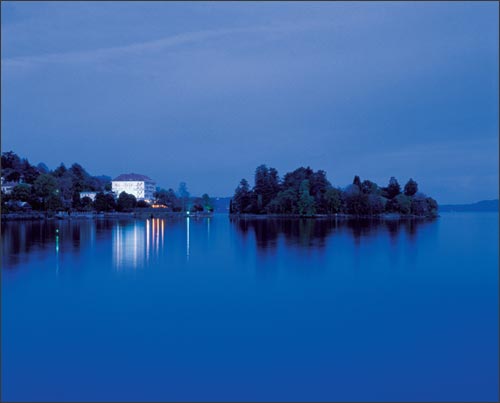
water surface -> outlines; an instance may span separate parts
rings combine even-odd
[[[444,213],[438,220],[397,222],[314,220],[231,220],[225,215],[209,219],[48,222],[2,223],[2,399],[9,401],[108,400],[131,401],[199,400],[434,401],[498,401],[498,213]]]

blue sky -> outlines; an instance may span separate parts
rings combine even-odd
[[[2,2],[2,151],[12,150],[36,163],[43,161],[52,169],[62,162],[68,165],[77,161],[94,175],[136,172],[151,176],[160,186],[177,188],[179,181],[186,181],[191,194],[230,195],[243,176],[253,181],[254,168],[262,162],[274,167],[282,174],[302,165],[325,170],[335,186],[346,186],[356,174],[385,186],[393,174],[403,184],[412,176],[420,185],[420,189],[443,203],[462,203],[498,197],[498,6],[496,2],[353,3],[327,2],[210,3],[132,2]]]

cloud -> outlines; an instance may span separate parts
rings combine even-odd
[[[246,27],[238,28],[226,28],[188,32],[169,36],[154,40],[134,43],[123,46],[118,46],[95,49],[91,50],[54,53],[22,57],[2,58],[2,67],[6,69],[22,69],[31,68],[42,64],[83,63],[89,63],[102,62],[113,58],[128,57],[132,56],[137,57],[147,53],[161,52],[168,49],[190,44],[197,44],[219,38],[242,34],[266,34],[267,38],[271,35],[279,36],[301,31],[331,26],[330,24],[315,22],[306,22],[299,24],[290,24],[290,23],[275,25]]]

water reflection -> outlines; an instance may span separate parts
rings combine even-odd
[[[31,253],[52,248],[59,260],[59,256],[67,252],[77,252],[82,245],[91,250],[94,248],[97,237],[111,228],[111,223],[107,222],[90,220],[86,221],[42,221],[10,222],[2,223],[2,267],[9,268],[13,267],[26,261]]]
[[[393,243],[404,233],[410,241],[415,241],[419,229],[434,220],[428,219],[387,220],[375,219],[347,219],[343,218],[315,219],[307,219],[253,218],[249,219],[239,218],[231,218],[230,220],[239,233],[244,237],[249,233],[253,233],[258,249],[272,249],[276,247],[279,239],[284,239],[285,244],[291,246],[295,245],[306,248],[324,248],[328,237],[334,233],[350,232],[356,244],[360,244],[362,238],[371,236],[377,233],[384,232],[388,234]]]
[[[63,263],[70,254],[76,256],[84,251],[90,255],[101,254],[107,249],[110,253],[110,263],[116,269],[144,267],[154,259],[158,260],[168,249],[186,261],[193,261],[194,245],[199,258],[215,247],[224,252],[231,234],[225,235],[217,229],[227,228],[243,241],[250,235],[254,240],[258,251],[273,252],[282,241],[285,245],[307,250],[321,250],[325,248],[330,237],[340,234],[347,235],[356,246],[362,244],[365,239],[379,233],[388,238],[396,249],[399,238],[403,235],[408,242],[406,252],[412,253],[412,248],[420,230],[426,226],[428,220],[404,220],[397,221],[329,219],[229,219],[229,225],[226,217],[219,217],[213,223],[211,218],[199,219],[188,217],[180,220],[168,220],[157,218],[143,220],[99,220],[20,222],[10,222],[2,224],[2,266],[8,269],[24,264],[33,252],[50,249],[50,255],[57,271],[63,267]],[[246,248],[240,248],[238,254],[246,254]],[[167,231],[169,235],[169,242],[165,240]]]
[[[190,237],[190,217],[187,217],[186,220],[186,248],[187,258],[189,261],[189,255]]]
[[[149,219],[144,222],[139,221],[127,222],[117,222],[112,231],[113,259],[114,268],[120,269],[126,267],[138,268],[144,267],[150,259],[159,255],[160,250],[164,250],[165,238],[165,220],[157,218]]]

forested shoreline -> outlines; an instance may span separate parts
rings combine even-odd
[[[369,180],[361,180],[359,176],[355,176],[352,183],[344,188],[334,187],[326,177],[326,172],[322,170],[314,171],[309,167],[301,167],[291,172],[287,173],[280,179],[277,169],[261,165],[256,168],[253,189],[246,179],[242,179],[235,191],[230,203],[230,215],[274,215],[311,217],[323,215],[378,216],[386,214],[405,216],[434,217],[438,215],[438,205],[435,200],[419,191],[417,182],[409,178],[403,189],[395,177],[391,177],[387,186],[382,187]]]
[[[437,216],[438,204],[434,199],[420,192],[416,181],[410,178],[402,188],[395,177],[391,177],[387,186],[380,186],[372,181],[355,176],[352,183],[344,188],[334,187],[326,176],[326,172],[322,170],[314,171],[309,167],[300,167],[280,178],[276,169],[262,164],[256,168],[253,188],[245,178],[241,180],[232,197],[229,206],[229,213],[236,216],[249,215],[267,216],[271,215],[308,217],[330,215],[364,216],[397,215],[403,216],[432,217]],[[52,171],[43,164],[32,165],[12,152],[2,153],[2,178],[16,184],[8,195],[2,191],[2,213],[30,211],[49,212],[61,211],[72,212],[125,212],[140,208],[149,208],[150,204],[123,192],[119,195],[114,195],[111,191],[111,178],[107,176],[92,176],[80,165],[76,163],[67,168],[62,164]],[[206,193],[201,197],[191,197],[183,181],[178,190],[157,188],[154,194],[154,203],[159,203],[172,212],[213,212],[213,201]],[[95,201],[79,195],[85,191],[96,191]]]
[[[64,212],[68,213],[83,212],[109,213],[116,212],[129,212],[149,208],[153,205],[159,205],[169,212],[181,213],[188,212],[199,213],[213,211],[213,199],[206,193],[199,197],[194,197],[190,195],[185,182],[181,182],[176,193],[172,188],[166,189],[156,187],[152,201],[138,200],[134,195],[123,192],[115,195],[112,191],[112,178],[106,175],[94,176],[90,174],[79,164],[75,163],[68,168],[62,163],[56,168],[51,171],[43,162],[33,166],[26,158],[19,157],[16,153],[11,151],[2,153],[1,158],[2,189],[1,198],[1,204],[2,216],[9,213],[29,215],[33,213],[40,212],[52,214],[56,212]],[[81,192],[91,192],[95,193],[94,201],[89,197],[81,197]],[[4,184],[11,188],[8,192],[4,192]]]

